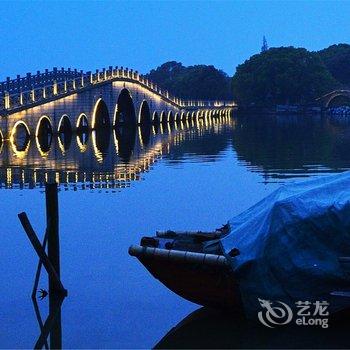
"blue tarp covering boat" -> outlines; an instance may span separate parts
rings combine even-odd
[[[340,174],[318,178],[307,181],[282,186],[260,202],[229,221],[230,233],[221,240],[222,248],[233,269],[235,277],[239,283],[244,307],[248,316],[252,316],[262,309],[258,299],[283,302],[292,307],[299,301],[328,301],[331,313],[350,306],[350,297],[345,297],[350,289],[350,261],[345,257],[350,257],[350,171]],[[233,258],[228,253],[235,247],[241,253]]]

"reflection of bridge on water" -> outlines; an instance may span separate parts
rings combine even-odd
[[[131,170],[132,162],[128,162],[129,158],[149,143],[151,131],[157,136],[158,129],[165,129],[172,125],[191,123],[198,124],[223,118],[231,114],[234,105],[233,101],[200,101],[184,100],[169,95],[167,91],[163,90],[136,71],[121,67],[110,67],[94,73],[69,70],[54,70],[18,78],[0,83],[0,145],[3,149],[1,157],[3,168],[8,170],[0,175],[8,188],[12,184],[26,184],[30,187],[34,187],[36,183],[43,183],[48,175],[42,169],[55,169],[58,163],[66,178],[62,179],[62,173],[54,175],[54,180],[61,182],[95,182],[95,158],[112,172],[114,164],[121,164],[120,159],[127,165],[128,171],[123,171],[120,176],[125,175],[127,180],[137,176],[137,171]],[[79,152],[70,158],[72,135],[76,138]],[[112,142],[111,137],[117,150],[113,156],[104,154]],[[157,143],[158,136],[152,138],[152,142]],[[132,135],[141,134],[138,139]],[[76,169],[78,163],[83,169]],[[35,154],[35,149],[39,150],[39,155]],[[87,157],[85,152],[94,156]],[[118,175],[115,181],[121,181]],[[135,163],[136,168],[141,166]]]
[[[199,137],[204,130],[213,127],[217,128],[228,123],[231,119],[231,113],[218,113],[214,116],[196,120],[188,120],[156,125],[146,125],[134,127],[122,126],[111,129],[103,128],[91,131],[60,133],[49,138],[27,137],[12,139],[2,143],[0,153],[0,187],[5,188],[28,188],[43,187],[45,182],[54,180],[60,184],[61,188],[86,189],[116,189],[130,186],[131,181],[140,179],[142,173],[149,171],[154,163],[164,155],[169,153],[172,146],[176,146],[194,137]]]

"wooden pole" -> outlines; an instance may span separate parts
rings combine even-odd
[[[39,321],[41,328],[41,335],[35,347],[40,347],[44,346],[48,333],[50,333],[50,349],[62,349],[61,314],[61,305],[63,300],[67,295],[67,291],[63,286],[60,280],[60,262],[59,239],[59,225],[58,200],[57,183],[45,184],[46,196],[47,227],[43,247],[41,244],[25,212],[18,214],[21,223],[31,243],[40,259],[35,284],[37,287],[37,281],[40,274],[41,262],[48,274],[49,280],[49,317],[43,326]],[[47,239],[48,255],[45,251],[45,245]],[[35,299],[35,290],[32,296]]]
[[[59,223],[58,198],[57,183],[45,183],[46,203],[46,207],[48,243],[48,256],[51,263],[57,273],[58,278],[60,278],[60,261],[59,238]],[[49,314],[56,314],[56,317],[54,318],[50,333],[50,349],[61,349],[62,347],[61,313],[60,304],[60,298],[57,298],[57,285],[54,278],[49,275]]]
[[[26,233],[34,248],[42,262],[50,277],[51,277],[51,282],[55,284],[55,290],[62,292],[66,292],[57,274],[55,269],[52,264],[45,252],[32,227],[25,212],[21,212],[18,216],[23,227]]]
[[[45,346],[47,337],[50,333],[50,349],[62,349],[61,330],[61,306],[64,298],[57,295],[51,295],[50,298],[56,299],[54,306],[56,306],[51,308],[52,303],[50,299],[50,312],[44,324],[39,337],[33,349],[41,349]],[[59,332],[56,330],[59,325]],[[59,324],[58,322],[59,319]]]
[[[51,263],[55,270],[57,274],[58,278],[60,278],[60,262],[59,239],[59,223],[58,202],[57,187],[57,183],[48,183],[45,185],[46,201],[47,230],[48,256]],[[49,276],[49,290],[53,292],[56,288],[56,284],[54,280]]]

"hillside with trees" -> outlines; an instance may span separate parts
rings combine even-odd
[[[339,84],[329,71],[318,53],[312,53],[303,48],[285,47],[272,48],[251,57],[242,64],[238,66],[232,81],[235,102],[242,106],[261,106],[265,107],[274,106],[278,104],[307,104],[313,101],[322,94],[326,93],[339,86]]]
[[[338,45],[333,45],[329,47],[318,52],[322,60],[329,71],[335,79],[345,87],[350,87],[350,45],[346,44],[336,44]]]
[[[187,67],[176,61],[169,61],[150,71],[146,76],[151,80],[174,95],[186,99],[205,99],[214,100],[218,99],[230,100],[234,99],[240,106],[271,107],[279,104],[284,105],[303,105],[312,104],[316,98],[337,88],[350,88],[350,44],[337,44],[316,52],[311,52],[303,48],[283,47],[269,49],[265,38],[261,53],[252,56],[237,67],[235,75],[231,79],[227,74],[211,65],[196,65]]]
[[[159,67],[150,71],[146,76],[149,79],[157,84],[164,89],[166,89],[174,95],[186,99],[230,100],[233,98],[231,83],[231,79],[227,74],[211,65],[197,65],[185,67],[179,62],[171,61],[163,64]]]

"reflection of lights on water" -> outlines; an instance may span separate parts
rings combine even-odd
[[[40,154],[43,158],[47,158],[50,152],[51,147],[50,147],[52,140],[52,135],[51,138],[50,142],[48,142],[48,146],[49,146],[47,151],[45,151],[43,150],[38,137],[34,138],[36,139],[36,145],[38,150]]]
[[[58,135],[58,141],[59,147],[61,151],[62,155],[65,155],[66,150],[65,149],[64,145],[61,139],[61,137],[62,136]]]
[[[30,139],[28,139],[28,142],[26,144],[25,149],[20,151],[17,147],[15,142],[13,138],[10,138],[10,142],[12,150],[16,157],[20,159],[24,159],[26,156],[28,152],[30,145]]]
[[[221,126],[219,122],[232,119],[223,114],[210,121],[208,118],[201,119],[199,125],[192,120],[183,121],[173,124],[165,124],[156,126],[161,129],[164,136],[152,138],[150,142],[150,146],[146,149],[140,150],[140,144],[142,144],[142,131],[140,127],[138,132],[140,143],[136,142],[134,153],[126,167],[121,167],[120,163],[114,165],[115,172],[111,173],[97,172],[94,177],[94,181],[102,182],[102,188],[119,188],[123,185],[118,182],[118,178],[125,178],[124,187],[128,186],[127,181],[135,179],[141,178],[140,174],[149,171],[157,160],[161,158],[162,154],[169,153],[172,145],[180,145],[183,141],[192,139],[205,133],[205,124],[212,126],[213,132],[218,133]],[[28,185],[33,184],[33,176],[35,183],[43,183],[44,179],[54,179],[59,183],[64,184],[64,178],[70,186],[75,182],[84,182],[81,188],[92,188],[91,177],[91,172],[85,173],[80,172],[76,162],[70,164],[79,170],[70,171],[70,176],[65,169],[66,165],[59,159],[52,159],[53,165],[50,164],[50,169],[45,174],[42,168],[38,168],[37,173],[34,168],[28,172],[17,171],[12,173],[8,172],[7,181],[15,181],[16,183],[28,181]],[[104,142],[100,145],[100,140],[96,134],[96,132],[92,132],[94,151],[98,162],[104,161],[105,153],[102,154]],[[112,129],[116,152],[119,153],[120,142],[118,140],[116,131]],[[62,138],[57,137],[58,148],[63,152],[64,144]],[[41,149],[47,145],[42,142],[42,147],[39,143],[38,148],[40,155],[48,154]],[[28,152],[30,146],[26,143],[26,150],[19,153],[23,158]],[[14,142],[14,137],[12,137],[12,142],[8,146],[14,148],[14,151],[18,151]],[[185,123],[188,128],[190,124],[195,125],[194,129],[189,128],[183,132],[179,132],[185,128]],[[50,149],[50,154],[59,156],[60,153]],[[34,161],[39,162],[37,152],[34,152]],[[78,153],[78,147],[74,147],[73,155]],[[155,126],[149,127],[155,135]],[[178,131],[174,133],[173,126]],[[83,139],[77,137],[77,142]],[[50,148],[54,148],[54,141]],[[86,145],[80,144],[86,149]],[[60,170],[51,171],[56,168]],[[6,147],[8,142],[4,142]],[[114,146],[109,152],[113,151]],[[37,143],[40,141],[36,138]],[[16,136],[14,132],[12,136]]]
[[[85,134],[86,136],[86,133],[81,133],[83,134],[78,134],[76,137],[77,144],[81,153],[84,153],[87,149],[87,145],[88,137],[86,137],[86,138],[82,143],[81,138],[82,140]]]
[[[1,129],[0,131],[0,154],[2,152],[4,141],[3,135]]]
[[[92,142],[93,146],[94,154],[98,162],[101,163],[103,162],[103,156],[102,152],[98,149],[97,144],[96,136],[96,132],[94,129],[92,132]]]
[[[138,136],[141,148],[142,148],[144,147],[143,142],[141,131],[141,127],[138,127]]]
[[[30,144],[30,132],[28,127],[27,124],[20,120],[15,123],[11,131],[10,138],[10,142],[13,153],[14,152],[15,156],[20,159],[24,159],[28,152]],[[24,127],[27,134],[26,136],[25,134],[25,139],[26,143],[23,145],[25,149],[20,150],[18,149],[16,141],[17,131],[20,126]]]
[[[7,187],[10,187],[12,184],[12,169],[10,168],[8,168],[6,172],[6,179]]]
[[[115,129],[113,131],[113,136],[115,148],[117,154],[119,154],[119,142],[117,137],[117,133]]]

